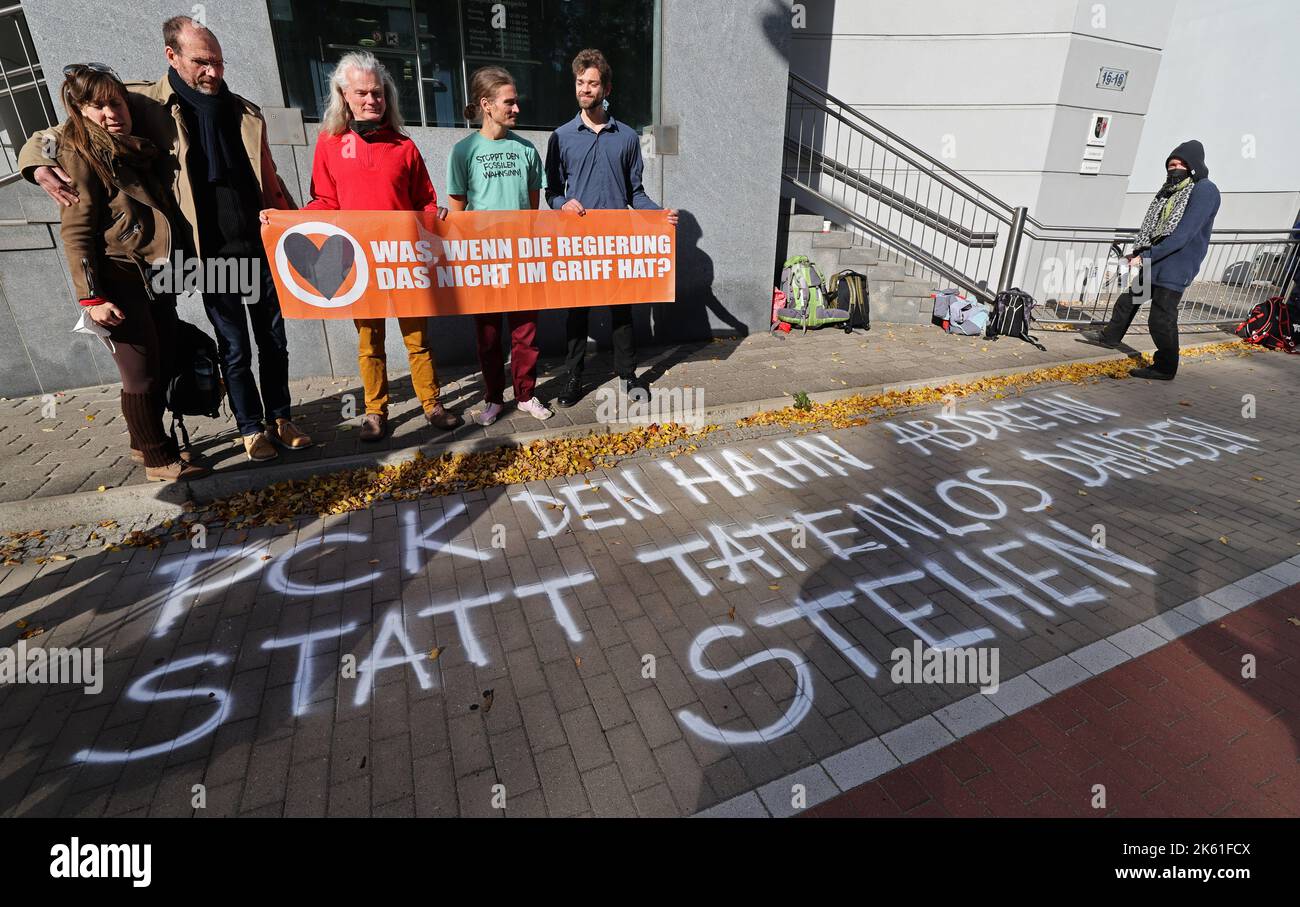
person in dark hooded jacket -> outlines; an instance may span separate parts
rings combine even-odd
[[[1202,143],[1194,140],[1178,145],[1166,159],[1167,179],[1150,204],[1129,257],[1131,265],[1142,265],[1134,286],[1118,297],[1109,323],[1100,331],[1083,333],[1085,341],[1113,348],[1121,343],[1142,302],[1150,300],[1149,331],[1156,345],[1153,366],[1131,369],[1131,376],[1159,380],[1173,380],[1179,361],[1178,308],[1182,295],[1198,273],[1207,252],[1214,220],[1220,205],[1220,192],[1209,178]]]

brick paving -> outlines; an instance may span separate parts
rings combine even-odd
[[[869,332],[824,331],[781,338],[760,335],[644,351],[642,373],[662,388],[703,388],[706,408],[805,392],[814,393],[1012,367],[1053,364],[1108,352],[1079,342],[1073,333],[1041,331],[1046,353],[1017,340],[993,342],[947,335],[930,326],[879,324]],[[283,452],[274,464],[247,462],[230,413],[213,420],[193,416],[186,420],[195,446],[219,474],[263,470],[282,464],[318,461],[421,447],[432,454],[448,443],[485,438],[502,440],[546,428],[596,427],[599,398],[593,386],[583,401],[542,424],[511,407],[497,423],[485,429],[470,422],[453,432],[442,434],[426,426],[403,367],[393,362],[389,437],[378,443],[361,443],[357,437],[365,399],[355,377],[302,379],[291,382],[295,419],[314,438],[313,448]],[[144,470],[130,461],[128,440],[118,400],[120,385],[0,401],[0,503],[145,483]],[[482,385],[473,371],[441,369],[444,404],[465,415],[482,405]],[[549,401],[562,390],[565,378],[562,360],[543,359],[537,396]],[[586,378],[613,387],[610,354],[598,352],[589,359]],[[1221,331],[1185,334],[1185,344],[1226,340]],[[1135,350],[1151,350],[1150,338],[1139,327],[1129,339]],[[354,418],[343,418],[349,394]]]
[[[1048,780],[1063,765],[1082,777],[1103,760],[1110,807],[1127,816],[1136,792],[1153,811],[1184,809],[1159,791],[1165,784],[1190,803],[1211,801],[1194,770],[1144,765],[1166,741],[1105,743],[1127,710],[1162,703],[1172,739],[1203,739],[1213,766],[1236,766],[1225,752],[1262,760],[1295,725],[1294,628],[1250,629],[1273,609],[1241,606],[1286,584],[1257,574],[1300,554],[1300,415],[1283,395],[1296,379],[1291,357],[1265,355],[1189,363],[1173,384],[1129,381],[1034,389],[1015,399],[964,401],[951,420],[930,409],[851,429],[724,440],[672,459],[648,453],[584,476],[375,507],[280,529],[211,529],[204,551],[176,541],[160,549],[86,550],[66,561],[22,564],[0,571],[0,647],[39,627],[31,646],[102,648],[103,692],[68,683],[0,685],[0,816],[275,815],[687,816],[709,810],[760,815],[792,813],[791,783],[804,783],[807,807],[833,801],[847,778],[910,759],[908,771],[875,775],[889,802],[916,815],[941,813],[929,768],[937,763],[981,804],[1004,769],[972,744],[984,731]],[[997,647],[1003,689],[981,698],[974,683],[894,683],[891,652],[921,639]],[[1193,634],[1154,652],[1156,668],[1132,657],[1155,631],[1232,613],[1238,649]],[[1276,779],[1246,771],[1223,809],[1265,816],[1294,785],[1280,768]],[[1259,656],[1255,706],[1234,706],[1225,670],[1247,650]],[[1079,793],[1026,787],[1012,795],[1044,811]],[[1036,743],[998,737],[997,714],[1013,709]],[[928,454],[905,442],[929,423],[947,434],[927,434]],[[1091,693],[1094,674],[1114,692]]]

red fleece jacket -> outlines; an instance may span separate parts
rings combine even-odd
[[[411,139],[387,127],[371,133],[369,142],[350,130],[339,136],[321,132],[318,136],[314,157],[311,185],[312,198],[304,209],[357,210],[396,210],[437,211],[437,196],[420,152]]]

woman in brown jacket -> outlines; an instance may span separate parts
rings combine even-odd
[[[54,155],[79,191],[77,202],[61,209],[61,234],[70,271],[81,304],[95,323],[107,329],[122,382],[121,405],[131,442],[132,458],[143,463],[149,480],[176,481],[207,475],[208,469],[184,459],[163,428],[164,388],[174,351],[177,319],[174,297],[151,291],[149,263],[169,259],[172,249],[172,206],[154,171],[158,150],[148,141],[133,135],[124,85],[104,66],[68,66],[60,95],[68,114]]]

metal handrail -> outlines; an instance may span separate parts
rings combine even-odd
[[[898,236],[887,232],[857,212],[823,196],[819,203],[832,208],[848,221],[869,235],[888,244],[921,263],[953,284],[985,302],[992,302],[995,294],[985,286],[975,281],[920,247]],[[792,185],[807,189],[803,184],[783,174],[783,179]]]
[[[964,191],[959,187],[945,184],[945,187],[969,203],[976,206],[991,216],[1008,225],[1011,221],[1011,212],[1015,209],[1010,209],[1005,213],[989,206],[979,198]],[[824,104],[804,96],[810,107],[821,111],[873,142],[878,142],[877,138],[850,121],[835,110]],[[925,154],[881,127],[890,141],[898,142],[917,152],[923,157],[927,157],[925,165],[933,167],[938,166],[948,174],[956,174],[951,169],[928,158]],[[890,151],[909,164],[919,170],[924,171],[926,167],[900,154],[891,146]],[[973,186],[975,185],[962,177],[963,182]],[[929,175],[939,179],[931,170]],[[1003,204],[1000,200],[994,199],[999,204]],[[852,111],[852,108],[840,108]],[[866,117],[858,117],[866,121]],[[977,188],[984,195],[988,195]],[[826,95],[833,100],[832,96]]]
[[[938,169],[980,195],[991,200],[1004,210],[996,215],[1005,223],[1009,223],[1014,213],[1015,208],[947,165],[850,105],[843,102],[828,92],[791,71],[790,80],[797,85],[808,89],[829,100],[839,108],[886,136],[892,142],[901,146],[924,161],[928,165]],[[804,99],[824,108],[824,102],[811,98],[796,91]],[[914,166],[920,166],[914,161],[908,161]],[[958,192],[957,187],[947,187]]]
[[[1044,225],[1027,215],[1026,221],[1034,224],[1044,231],[1057,232],[1096,233],[1117,236],[1134,236],[1140,231],[1138,227],[1095,227]],[[1287,236],[1296,231],[1285,228],[1212,228],[1211,234],[1282,235]],[[1026,229],[1026,234],[1035,239],[1052,239],[1056,237],[1045,237],[1034,231]]]
[[[948,237],[974,248],[992,248],[996,246],[998,237],[997,232],[976,232],[934,212],[904,195],[840,163],[820,152],[800,146],[796,141],[787,137],[785,143],[787,150],[802,156],[806,153],[811,164],[823,173],[828,173],[862,191],[874,193],[875,199],[893,207],[906,209],[914,220]],[[808,189],[816,189],[801,182]]]

